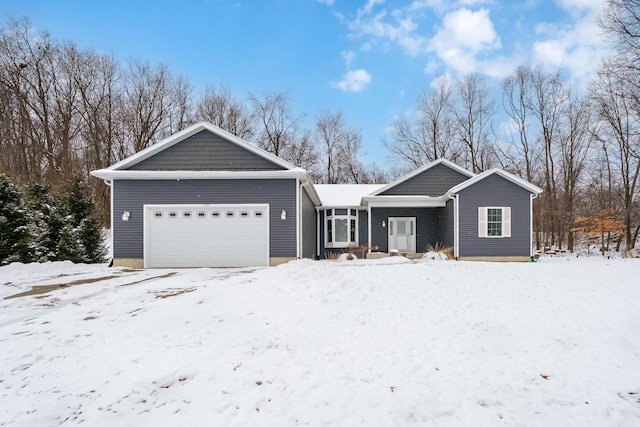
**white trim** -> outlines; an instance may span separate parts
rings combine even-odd
[[[463,190],[492,175],[496,174],[531,192],[536,195],[542,193],[543,190],[531,183],[523,179],[501,169],[496,168],[486,171],[455,186],[450,189],[446,194],[456,194]]]
[[[320,222],[321,224],[320,217],[320,210],[318,206],[316,206],[316,256],[320,257],[320,243],[321,245],[320,236]]]
[[[443,158],[440,158],[427,164],[399,178],[377,190],[370,194],[372,196],[376,196],[418,175],[440,164],[442,164],[470,178],[476,175],[448,160]]]
[[[303,251],[302,248],[301,234],[302,212],[301,199],[300,194],[301,188],[300,179],[296,177],[296,226],[297,254],[297,258],[301,260]]]
[[[368,206],[367,208],[368,214],[368,218],[367,216],[368,222],[368,237],[367,235],[368,243],[368,253],[372,253],[371,229],[372,231],[372,217],[371,206]]]
[[[370,207],[444,207],[449,197],[447,196],[432,197],[428,196],[409,196],[401,195],[395,196],[365,196],[362,198],[364,203]]]
[[[459,241],[460,243],[459,234],[459,195],[455,194],[452,198],[454,201],[454,258],[458,259],[459,255]]]
[[[104,169],[92,171],[90,175],[103,179],[113,180],[114,179],[133,179],[150,180],[173,179],[281,179],[306,178],[307,174],[305,170],[300,168],[290,170],[270,171],[158,171],[118,170]]]
[[[251,152],[273,163],[286,169],[295,169],[296,166],[266,151],[261,149],[222,129],[208,122],[199,122],[168,137],[163,140],[124,159],[108,168],[110,170],[121,170],[132,166],[174,145],[203,130],[207,130],[246,150]]]
[[[532,257],[534,256],[533,241],[533,200],[538,196],[534,194],[530,194],[530,237],[530,242],[529,246],[530,250],[530,256]]]
[[[104,182],[109,186],[110,192],[110,209],[111,213],[110,217],[110,223],[111,231],[110,229],[111,239],[111,260],[115,259],[115,245],[114,222],[115,213],[114,196],[114,192],[115,192],[113,187],[114,183],[110,181],[105,180]]]

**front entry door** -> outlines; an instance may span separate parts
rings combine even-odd
[[[388,236],[389,250],[396,249],[402,253],[416,253],[416,237],[415,233],[416,217],[389,217]]]

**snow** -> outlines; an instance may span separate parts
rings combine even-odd
[[[372,193],[381,188],[384,187],[384,184],[315,184],[314,186],[324,206],[337,207],[356,207],[361,205],[361,198]]]
[[[535,263],[414,262],[400,256],[383,259],[343,262],[303,260],[265,269],[226,269],[134,270],[68,263],[14,264],[0,268],[0,425],[119,425],[188,426],[305,425],[550,426],[640,426],[640,259],[544,258]],[[52,286],[48,293],[10,298],[34,286]]]

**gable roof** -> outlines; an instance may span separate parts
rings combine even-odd
[[[385,185],[383,184],[315,184],[314,186],[322,202],[323,207],[356,207],[361,205],[362,197],[367,195]]]
[[[450,195],[456,194],[463,190],[492,175],[497,175],[512,182],[536,195],[540,194],[544,191],[535,185],[517,176],[498,168],[494,168],[481,173],[455,186],[446,193]]]
[[[178,143],[203,130],[206,130],[221,137],[226,140],[273,163],[287,170],[297,169],[296,166],[266,151],[259,148],[228,132],[208,122],[199,122],[182,130],[155,144],[130,156],[105,169],[108,170],[123,170],[143,161],[164,150]]]
[[[371,193],[371,196],[377,196],[398,185],[436,166],[441,164],[470,178],[474,176],[473,173],[444,158],[439,158],[401,177]]]

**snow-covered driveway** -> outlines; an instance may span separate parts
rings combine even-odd
[[[39,265],[11,265],[0,269],[0,425],[182,426],[397,425],[640,426],[640,260],[551,259],[525,264],[442,262],[413,263],[393,258],[379,261],[333,262],[299,261],[268,269],[129,270],[58,263]],[[52,286],[38,289],[39,294],[13,297],[34,286]]]

